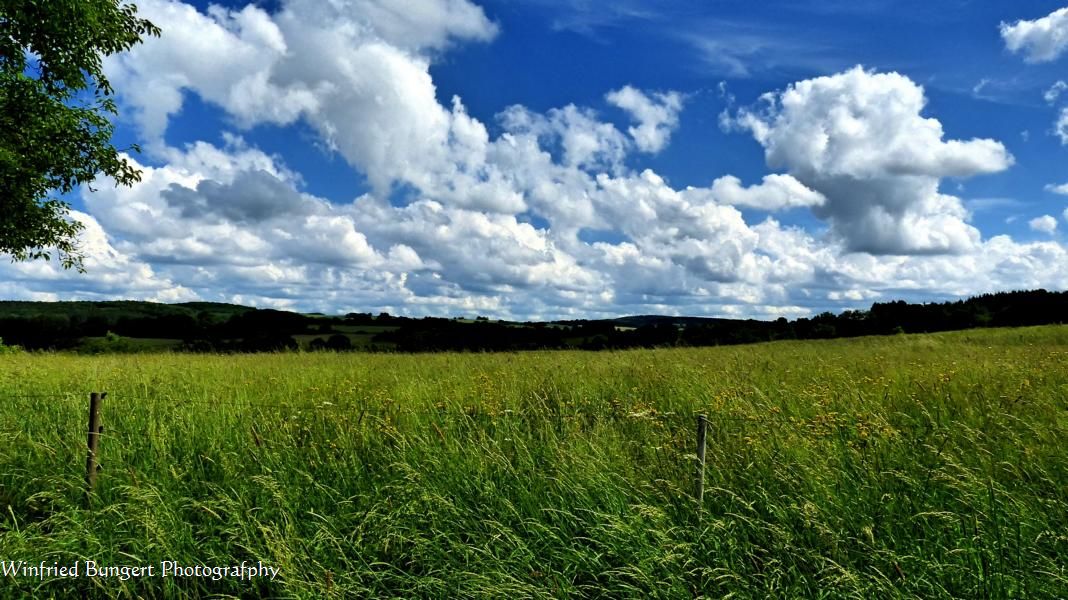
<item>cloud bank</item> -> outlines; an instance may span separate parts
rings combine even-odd
[[[707,186],[678,187],[652,169],[631,166],[668,148],[686,104],[684,93],[627,86],[605,93],[605,107],[567,105],[538,112],[522,105],[502,107],[492,128],[469,114],[459,96],[440,103],[430,68],[458,44],[489,43],[503,31],[468,0],[423,0],[402,4],[389,0],[288,0],[273,14],[251,5],[237,11],[214,6],[203,13],[177,0],[142,0],[139,9],[168,32],[105,65],[149,150],[141,183],[127,189],[103,181],[83,193],[88,280],[45,263],[0,265],[8,297],[207,299],[330,312],[367,311],[445,315],[479,313],[509,318],[592,317],[636,313],[680,313],[773,318],[847,307],[906,292],[931,298],[1025,287],[1068,287],[1068,255],[1056,241],[1021,244],[1003,235],[984,240],[959,198],[941,192],[941,182],[1009,169],[1014,159],[1002,144],[991,139],[948,140],[940,122],[925,115],[924,89],[903,75],[855,69],[794,83],[729,116],[729,127],[747,133],[763,148],[770,173],[757,180],[710,172]],[[167,127],[191,94],[219,109],[238,132],[257,126],[307,126],[321,143],[367,177],[371,190],[340,204],[303,192],[304,175],[231,132],[218,144],[167,145]],[[623,131],[602,116],[600,110],[622,111],[631,124]],[[782,222],[804,212],[823,226],[807,229]]]

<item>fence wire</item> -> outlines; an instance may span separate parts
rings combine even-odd
[[[411,408],[370,406],[348,401],[289,402],[269,400],[236,399],[221,397],[204,398],[131,395],[102,393],[104,416],[128,415],[131,409],[152,409],[164,412],[168,409],[192,406],[214,410],[252,410],[259,414],[275,412],[332,414],[343,413],[358,415],[357,427],[367,420],[387,421],[394,424],[407,417],[435,417],[445,420],[489,420],[497,422],[511,420],[546,423],[579,421],[589,425],[611,422],[633,424],[653,422],[673,428],[694,428],[700,415],[707,415],[712,430],[725,423],[732,425],[729,431],[741,431],[741,424],[781,427],[803,427],[805,419],[773,414],[759,415],[722,414],[710,409],[688,413],[650,410],[628,411],[621,407],[583,407],[488,410],[484,407],[476,406],[435,408],[431,407]],[[37,402],[62,401],[66,403],[74,400],[82,402],[88,407],[89,393],[42,393],[0,392],[0,401],[32,400]],[[137,434],[105,425],[103,436],[110,437]],[[0,428],[0,435],[15,435],[26,432],[27,428]],[[428,425],[438,425],[436,419]]]

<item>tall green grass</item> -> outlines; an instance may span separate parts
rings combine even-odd
[[[597,597],[1068,598],[1068,327],[1041,328],[700,349],[583,353],[387,355],[345,354],[75,356],[59,354],[0,355],[0,560],[150,564],[163,560],[216,565],[262,561],[282,570],[275,582],[197,579],[1,580],[0,596],[201,597]],[[85,508],[84,480],[87,395],[106,390],[100,476],[92,511]],[[694,414],[709,415],[706,490],[701,511],[693,501]]]

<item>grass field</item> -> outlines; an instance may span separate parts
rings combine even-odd
[[[468,355],[300,354],[213,356],[160,354],[92,357],[57,354],[0,354],[0,560],[137,565],[172,560],[191,566],[263,561],[282,570],[276,581],[197,578],[53,579],[3,578],[0,597],[92,595],[105,597],[233,595],[247,597],[588,597],[1068,598],[1068,326],[699,349]],[[105,390],[100,478],[92,510],[86,510],[83,489],[87,394]],[[693,499],[695,413],[710,416],[706,491],[700,512]]]

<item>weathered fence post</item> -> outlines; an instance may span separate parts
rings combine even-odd
[[[97,480],[99,439],[103,429],[100,420],[100,406],[107,394],[92,392],[90,396],[89,418],[87,443],[88,449],[86,465],[87,500],[91,498]]]
[[[699,510],[703,508],[704,482],[705,476],[706,454],[706,438],[708,421],[707,416],[702,414],[697,417],[697,458],[696,487],[695,494],[697,501]]]

